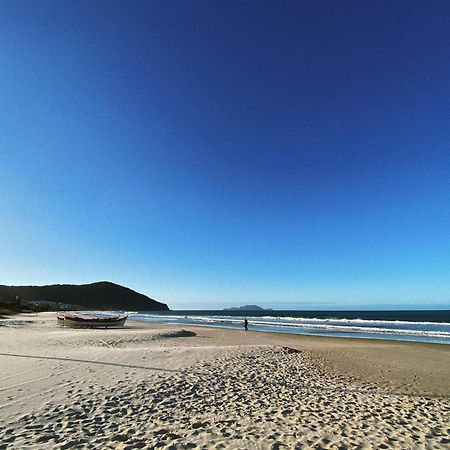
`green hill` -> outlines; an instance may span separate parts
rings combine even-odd
[[[150,298],[125,287],[105,281],[90,284],[76,285],[63,284],[59,285],[35,286],[8,286],[0,285],[0,303],[15,303],[18,296],[22,302],[27,302],[38,301],[43,302],[48,301],[74,305],[87,309],[112,310],[151,311],[169,310],[167,305]]]

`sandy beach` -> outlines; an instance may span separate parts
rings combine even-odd
[[[57,327],[55,313],[42,313],[37,316],[16,315],[0,321],[0,449],[95,449],[184,449],[193,448],[268,449],[350,449],[361,448],[442,449],[450,447],[450,346],[445,345],[300,336],[191,327],[169,326],[130,322],[123,329],[99,330],[66,329]]]

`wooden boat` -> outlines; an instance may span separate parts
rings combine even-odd
[[[124,325],[128,315],[108,316],[100,316],[92,314],[80,313],[71,313],[61,312],[63,313],[58,313],[57,318],[58,325],[74,328],[101,328],[120,327]]]

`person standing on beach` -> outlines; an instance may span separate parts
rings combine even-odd
[[[244,327],[245,331],[248,331],[248,322],[246,318],[244,320]]]

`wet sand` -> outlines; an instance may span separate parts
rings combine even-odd
[[[207,448],[254,449],[296,448],[300,449],[409,448],[443,449],[450,447],[450,346],[444,345],[301,336],[190,327],[168,326],[129,322],[123,330],[76,330],[57,327],[54,312],[36,316],[17,315],[0,322],[0,449],[96,448],[100,449]]]

